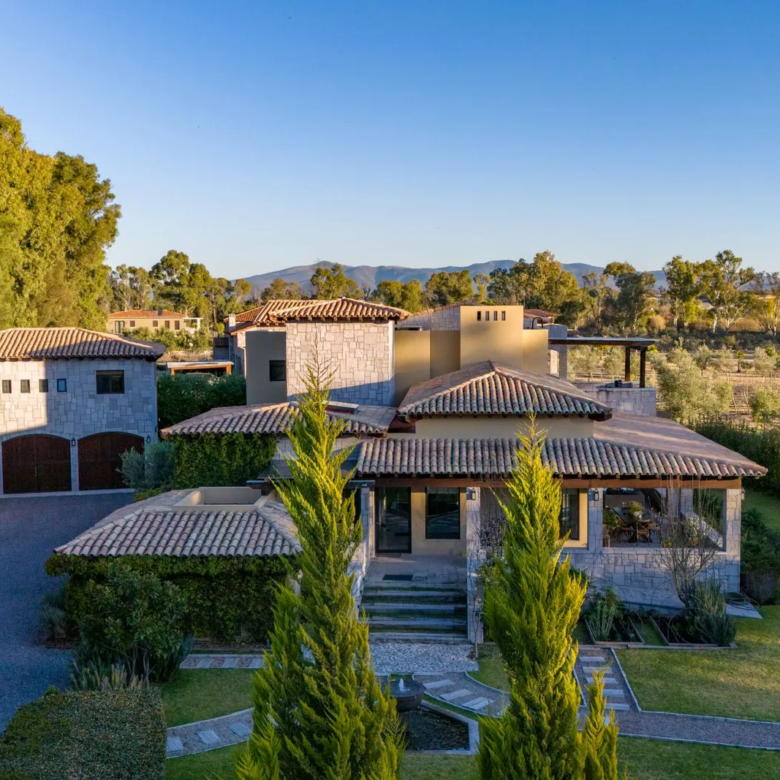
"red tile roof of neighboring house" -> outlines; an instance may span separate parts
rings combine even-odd
[[[283,435],[294,420],[296,408],[293,403],[284,402],[276,404],[216,408],[197,416],[175,424],[163,430],[160,434],[165,438],[172,436],[196,436],[206,434],[227,434],[231,433]],[[378,407],[361,405],[352,413],[342,413],[331,410],[327,413],[331,419],[345,422],[344,434],[356,435],[361,434],[382,434],[386,432],[395,415],[395,409],[391,407]]]
[[[545,416],[587,416],[597,419],[606,419],[612,414],[609,407],[595,400],[566,380],[500,365],[492,361],[485,361],[412,386],[399,407],[399,416],[409,419],[448,415],[461,416],[491,415],[521,416],[533,413]]]
[[[182,319],[188,316],[184,314],[164,309],[162,310],[128,310],[112,312],[108,315],[108,319],[125,319],[129,318],[146,319],[167,318]]]
[[[141,358],[149,360],[157,360],[165,351],[164,344],[150,343],[112,334],[71,327],[53,327],[51,328],[14,328],[0,331],[0,360],[32,360],[82,358],[98,359],[117,358]]]
[[[286,300],[276,299],[237,315],[236,322],[238,326],[249,327],[279,327],[288,322],[307,321],[376,322],[399,321],[411,316],[405,310],[374,302],[345,298],[331,300]]]

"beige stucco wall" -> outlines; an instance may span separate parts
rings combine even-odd
[[[548,331],[545,329],[533,329],[529,330],[524,330],[522,336],[522,368],[526,370],[542,374],[548,373],[548,353],[549,349],[548,340]]]
[[[395,405],[400,404],[409,388],[414,384],[428,380],[431,376],[431,331],[395,330]]]
[[[415,425],[415,433],[405,436],[416,438],[450,438],[454,439],[495,438],[514,438],[520,429],[525,429],[528,423],[524,418],[510,417],[451,417],[453,416],[418,420]],[[582,438],[594,436],[594,421],[587,418],[572,417],[568,418],[545,418],[541,417],[537,419],[537,427],[546,432],[547,438]]]
[[[460,310],[460,362],[461,368],[488,359],[510,366],[520,368],[523,362],[523,306],[462,306]]]
[[[425,538],[426,508],[426,489],[413,489],[411,495],[412,525],[412,541],[411,546],[413,554],[430,554],[453,555],[465,554],[466,548],[466,495],[465,490],[460,490],[460,503],[461,507],[460,520],[460,540],[430,540]]]
[[[251,405],[267,403],[276,403],[285,401],[287,397],[287,382],[271,382],[269,364],[270,360],[286,360],[286,335],[284,330],[252,330],[246,332],[246,357],[245,364],[247,387],[247,403]]]
[[[458,331],[431,331],[431,377],[440,376],[459,369],[461,362],[461,346],[460,335]]]

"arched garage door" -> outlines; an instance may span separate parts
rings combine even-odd
[[[121,454],[133,448],[141,454],[144,448],[144,441],[142,437],[126,433],[110,432],[97,434],[80,439],[78,443],[79,475],[79,490],[113,489],[126,487],[121,476]]]
[[[69,440],[59,437],[47,435],[25,435],[12,438],[2,442],[3,492],[9,494],[15,493],[58,492],[71,490],[70,456],[71,448]]]

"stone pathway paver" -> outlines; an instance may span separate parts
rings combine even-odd
[[[173,727],[167,729],[167,756],[170,758],[202,752],[247,741],[253,727],[252,714],[252,708],[214,719]]]
[[[587,685],[592,684],[597,673],[603,673],[604,693],[607,709],[619,712],[639,711],[639,709],[634,696],[612,649],[606,648],[581,645],[575,667],[575,676],[579,685],[583,702],[586,706],[588,701]]]
[[[181,669],[189,670],[202,669],[232,669],[236,668],[243,669],[254,669],[261,668],[264,662],[263,655],[257,653],[245,654],[192,653],[185,658],[180,665]]]
[[[465,673],[437,675],[414,674],[414,679],[422,683],[430,697],[447,703],[451,703],[463,709],[469,710],[477,714],[498,716],[502,713],[508,703],[508,694],[481,684]]]

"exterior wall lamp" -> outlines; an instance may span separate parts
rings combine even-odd
[[[600,495],[601,491],[598,489],[593,489],[593,488],[589,490],[589,497],[588,495],[589,500],[595,503],[600,502]]]
[[[477,489],[472,487],[466,489],[466,497],[468,501],[472,501],[476,500],[477,494]]]

